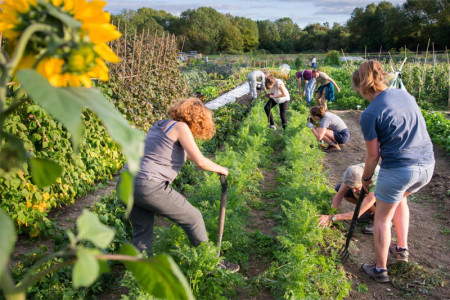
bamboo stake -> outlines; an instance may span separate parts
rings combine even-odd
[[[418,42],[416,50],[415,60],[416,62],[418,58],[418,54],[419,44]]]
[[[183,36],[183,42],[181,47],[180,52],[183,52],[185,41],[186,40],[186,36]]]
[[[436,57],[435,53],[434,42],[432,43],[433,55],[433,69],[435,72],[436,64]],[[434,76],[434,73],[433,74]]]
[[[164,47],[165,47],[165,39],[164,41],[165,32],[163,32],[162,37],[161,36],[159,45],[158,54],[156,58],[156,70],[159,70],[159,61],[162,56],[162,52]]]
[[[448,77],[449,89],[448,106],[449,111],[450,109],[450,63],[448,51],[447,46],[446,47],[446,52],[448,68]]]
[[[137,71],[137,75],[139,75],[140,71],[141,60],[142,52],[143,43],[145,34],[145,28],[144,30],[143,28],[142,33],[141,39],[139,47],[138,62]]]
[[[379,61],[381,60],[380,56],[381,57],[382,46],[380,46],[379,57]]]
[[[423,88],[425,75],[426,67],[426,63],[428,55],[429,46],[430,42],[430,39],[429,39],[427,47],[426,54],[424,62],[422,75],[420,80],[419,93],[419,100],[420,100],[422,88]]]
[[[133,75],[135,74],[134,70],[135,66],[135,60],[136,44],[137,30],[135,27],[135,31],[133,41],[132,54],[131,61],[131,65],[130,70],[131,74],[129,75]]]
[[[153,62],[155,51],[155,46],[157,35],[157,31],[156,31],[154,36],[153,43],[151,46],[152,47],[151,50],[150,68],[152,68]]]
[[[165,39],[163,37],[164,41],[164,48],[162,50],[162,64],[164,65],[166,62],[166,56],[167,50],[170,46],[170,42],[169,33]]]
[[[124,54],[123,58],[122,71],[125,76],[126,76],[127,56],[127,35],[126,24],[125,22],[124,37]]]
[[[348,66],[348,62],[344,53],[343,49],[341,47],[341,51],[345,61],[346,65],[347,68]]]
[[[395,69],[393,68],[394,62],[390,52],[389,50],[388,52],[390,59],[389,64],[392,71],[393,72],[395,73]]]
[[[365,45],[365,59],[367,59],[367,45]]]

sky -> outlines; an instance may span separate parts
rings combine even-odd
[[[335,21],[343,25],[351,16],[352,11],[357,7],[365,8],[366,4],[382,2],[379,0],[155,0],[107,0],[106,10],[114,14],[118,14],[124,9],[136,10],[142,7],[148,7],[158,10],[163,10],[177,16],[183,11],[189,9],[194,9],[204,6],[211,7],[224,14],[229,13],[234,16],[246,17],[255,20],[264,20],[268,19],[272,21],[285,17],[289,17],[302,28],[311,23],[323,23],[328,22],[331,27]],[[389,0],[393,5],[402,5],[406,0]]]

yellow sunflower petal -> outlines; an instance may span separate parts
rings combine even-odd
[[[75,12],[74,18],[78,20],[83,20],[87,18],[97,17],[98,18],[101,14],[103,17],[103,8],[106,4],[106,2],[102,1],[98,1],[94,0],[87,3],[78,3],[76,8],[75,10],[74,8]]]
[[[81,82],[84,87],[89,88],[92,86],[92,82],[90,78],[87,74],[84,74],[79,77],[79,81]]]
[[[103,23],[105,24],[100,24],[82,25],[82,29],[86,30],[88,33],[91,42],[95,44],[100,43],[104,43],[117,39],[121,36],[121,32],[117,31],[115,26],[111,24],[107,23]]]
[[[106,43],[100,43],[96,45],[95,45],[94,49],[96,53],[100,55],[103,59],[109,62],[116,63],[120,62],[120,58],[114,53]]]

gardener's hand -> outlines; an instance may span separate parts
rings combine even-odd
[[[222,170],[218,171],[220,172],[216,172],[220,175],[223,175],[228,176],[229,172],[228,168],[224,167],[222,167]]]
[[[304,98],[306,94],[305,95],[305,90],[302,95]]]
[[[369,192],[368,187],[369,187],[373,180],[371,179],[368,181],[366,181],[362,179],[362,188],[364,188],[367,194]]]
[[[331,218],[333,216],[329,215],[318,215],[320,216],[319,219],[319,226],[326,227],[328,227],[332,225]]]
[[[337,87],[337,92],[341,93],[340,92],[340,88],[338,87]]]
[[[271,94],[265,94],[265,97],[270,98],[271,96]]]
[[[315,126],[310,122],[309,122],[305,125],[309,128],[311,129]]]

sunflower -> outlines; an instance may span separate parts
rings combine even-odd
[[[18,41],[22,33],[28,26],[38,23],[52,26],[53,31],[44,33],[36,33],[32,40],[28,43],[24,57],[15,70],[30,67],[30,62],[34,62],[32,66],[41,74],[47,78],[53,86],[80,86],[91,87],[91,77],[98,78],[105,81],[109,79],[106,62],[116,63],[121,61],[106,43],[118,39],[121,35],[111,23],[109,13],[103,11],[106,2],[98,0],[89,1],[83,0],[0,0],[0,30],[11,46],[9,50],[10,54],[14,52]],[[67,16],[79,22],[80,26],[74,26],[75,23],[66,22]],[[48,5],[53,6],[52,13],[48,12]],[[46,35],[53,35],[53,38],[46,38]]]

